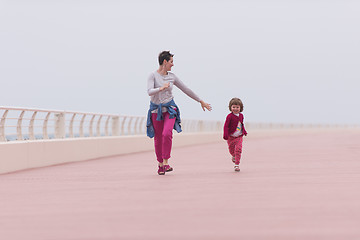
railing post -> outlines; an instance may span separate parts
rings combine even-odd
[[[65,113],[57,113],[53,116],[55,116],[55,138],[65,138]]]
[[[89,128],[89,137],[93,137],[94,136],[93,133],[93,123],[96,116],[94,113],[90,121]]]
[[[8,110],[5,110],[1,119],[0,126],[0,141],[6,141],[5,130],[5,123],[8,112]]]
[[[134,124],[134,133],[135,135],[138,134],[138,128],[137,125],[138,127],[138,122],[140,118],[141,117],[137,117]]]
[[[31,140],[35,140],[34,129],[34,123],[37,112],[38,111],[34,111],[34,112],[31,118],[29,126],[29,139]]]
[[[119,116],[115,116],[113,117],[112,118],[112,134],[110,135],[114,136],[118,136],[120,135],[119,120]]]
[[[223,125],[223,123],[219,121],[217,122],[217,126],[216,130],[218,131],[222,131]]]
[[[48,124],[48,120],[50,116],[51,112],[48,112],[44,120],[43,125],[43,139],[49,139],[47,129]]]
[[[139,126],[140,130],[139,129],[140,134],[145,133],[146,135],[146,130],[145,132],[146,126],[145,121],[146,121],[145,117],[141,117],[141,121]]]
[[[198,130],[196,131],[200,132],[203,132],[204,130],[204,124],[203,120],[200,120],[198,123]]]
[[[131,131],[132,133],[131,128],[131,124],[134,117],[131,116],[128,123],[128,130],[127,135],[131,135]]]
[[[101,122],[103,115],[99,115],[101,116],[98,118],[96,130],[96,135],[97,137],[101,136],[101,129],[100,131]]]
[[[74,112],[70,122],[69,127],[69,137],[72,138],[74,137],[73,128],[73,124],[76,116],[76,112],[75,114]]]
[[[123,116],[122,119],[121,129],[121,133],[119,134],[124,135],[125,131],[124,128],[125,130],[125,124],[127,117],[128,116]]]
[[[25,113],[25,110],[23,110],[18,118],[17,125],[17,140],[23,140],[22,129],[22,123],[23,117]]]
[[[108,126],[109,124],[110,116],[108,116],[105,124],[105,136],[109,136]]]
[[[84,137],[83,124],[84,126],[85,119],[87,115],[85,114],[83,114],[83,115],[80,122],[79,131],[79,135],[80,137]]]

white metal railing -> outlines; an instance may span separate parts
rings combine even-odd
[[[285,123],[287,124],[281,123],[258,123],[254,122],[248,123],[249,122],[245,123],[247,129],[317,129],[338,128],[359,128],[360,126],[355,124],[304,124],[300,123],[296,124],[292,123]]]
[[[26,140],[51,139],[85,137],[117,136],[126,135],[137,135],[146,134],[146,116],[137,116],[106,114],[85,112],[79,112],[59,110],[38,109],[32,108],[10,107],[0,107],[0,113],[1,117],[0,126],[0,142],[18,140],[16,141]],[[195,132],[222,131],[222,121],[182,120],[182,127],[185,132]]]
[[[4,107],[0,106],[0,142],[11,141],[15,140],[19,141],[24,140],[49,139],[92,137],[111,136],[134,135],[146,135],[146,116],[140,116],[120,115],[84,112],[28,108],[12,107]],[[270,123],[263,123],[245,122],[246,129],[274,129],[331,128],[359,128],[359,125],[319,124],[292,124]],[[222,131],[223,127],[223,121],[190,120],[182,119],[182,129],[186,132],[209,132]]]

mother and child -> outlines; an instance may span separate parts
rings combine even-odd
[[[157,174],[163,175],[167,172],[173,171],[173,169],[169,164],[169,160],[171,156],[172,142],[172,132],[174,128],[177,132],[181,132],[180,120],[180,108],[176,105],[172,91],[174,85],[191,98],[200,103],[203,110],[212,111],[211,105],[205,102],[179,79],[174,73],[170,72],[172,67],[174,66],[173,55],[170,51],[163,51],[158,55],[159,68],[149,75],[147,83],[147,91],[150,97],[150,105],[147,118],[147,136],[154,139],[155,152],[158,164]],[[224,134],[223,138],[227,141],[232,160],[235,164],[235,171],[240,171],[239,165],[242,151],[242,137],[247,134],[243,121],[244,117],[241,113],[243,109],[243,105],[240,99],[234,98],[230,101],[229,108],[231,112],[227,117],[224,126]]]

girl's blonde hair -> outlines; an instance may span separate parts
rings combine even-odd
[[[232,98],[229,103],[229,110],[232,111],[231,108],[232,105],[239,105],[240,107],[240,112],[242,112],[244,108],[242,101],[238,98]]]

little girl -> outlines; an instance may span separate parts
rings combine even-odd
[[[243,109],[243,105],[242,101],[238,98],[232,98],[229,103],[229,109],[231,113],[227,115],[226,120],[224,126],[224,131],[223,138],[228,142],[229,151],[232,156],[232,160],[235,164],[234,168],[238,173],[240,170],[239,166],[242,150],[243,135],[247,135],[243,121],[244,117],[242,113]]]

